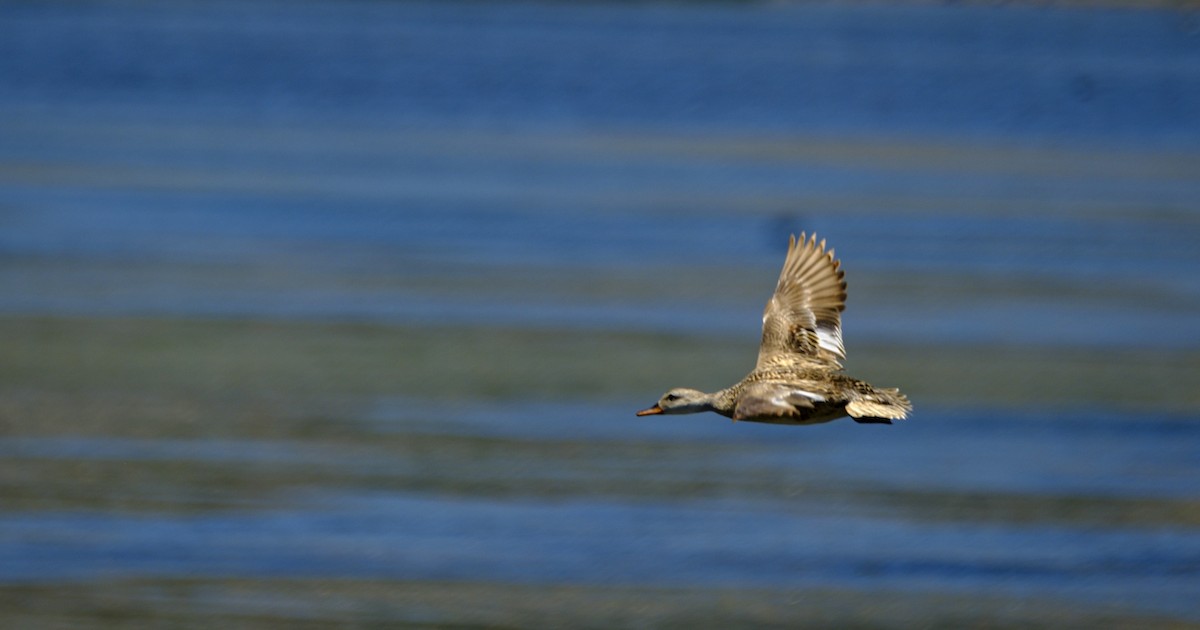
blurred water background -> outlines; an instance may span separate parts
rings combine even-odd
[[[0,621],[7,627],[687,627],[1188,627],[1200,625],[1200,21],[1189,9],[960,4],[251,2],[2,2],[0,11]],[[850,288],[844,327],[852,374],[909,392],[917,411],[899,426],[762,427],[712,416],[634,418],[668,387],[723,388],[753,366],[760,319],[791,231],[826,236],[843,260]]]

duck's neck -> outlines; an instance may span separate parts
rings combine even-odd
[[[715,392],[706,395],[706,402],[712,411],[727,417],[732,417],[736,403],[736,393],[732,387]]]

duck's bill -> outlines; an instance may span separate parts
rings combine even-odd
[[[636,416],[644,416],[651,415],[662,414],[663,412],[662,408],[656,404],[652,407],[636,412]]]

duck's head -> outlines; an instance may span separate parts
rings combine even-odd
[[[683,388],[674,388],[665,393],[654,406],[637,412],[636,415],[641,416],[660,414],[682,414],[703,412],[712,410],[712,396],[698,390]]]

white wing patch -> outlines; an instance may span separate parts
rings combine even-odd
[[[798,389],[793,389],[790,393],[798,394],[816,402],[825,402],[826,398],[819,394]]]
[[[841,358],[845,359],[845,353],[840,328],[836,328],[818,327],[817,332],[818,344],[821,348],[830,352]]]

